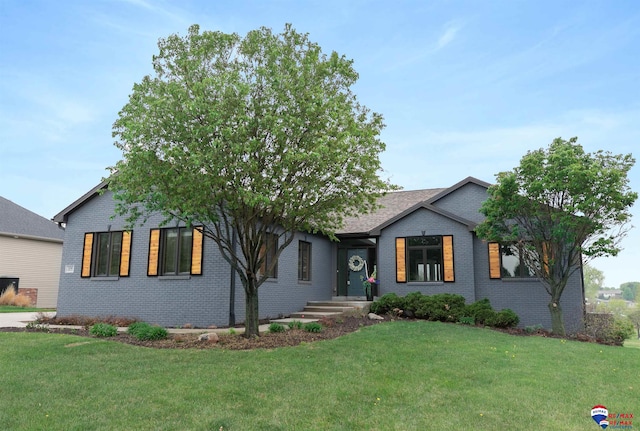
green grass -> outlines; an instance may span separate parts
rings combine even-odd
[[[639,339],[634,335],[632,338],[624,341],[624,346],[627,347],[631,347],[640,349],[640,339]]]
[[[0,392],[0,429],[23,430],[357,430],[521,430],[544,429],[580,430],[599,429],[590,417],[590,409],[598,403],[607,406],[611,412],[640,413],[640,350],[536,337],[517,337],[486,329],[432,322],[393,322],[363,328],[358,332],[338,339],[282,349],[247,351],[201,350],[159,350],[125,345],[112,341],[42,333],[0,333]]]
[[[25,312],[44,312],[55,311],[55,309],[48,309],[32,307],[20,307],[9,305],[0,305],[0,313],[4,313]]]

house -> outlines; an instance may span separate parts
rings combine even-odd
[[[301,232],[280,257],[274,275],[259,288],[260,317],[277,317],[301,310],[308,301],[363,297],[362,277],[377,269],[377,295],[393,292],[402,295],[417,291],[427,294],[452,293],[463,295],[469,303],[488,297],[495,309],[510,308],[519,315],[521,326],[540,324],[550,329],[549,298],[540,281],[532,276],[520,259],[517,247],[509,244],[486,243],[475,236],[474,228],[483,218],[478,209],[487,196],[488,183],[470,177],[448,188],[392,192],[380,199],[381,209],[371,214],[347,219],[342,230],[336,233],[340,242],[332,242],[326,237]],[[153,216],[143,225],[128,232],[124,230],[124,219],[114,215],[115,205],[111,194],[103,182],[54,217],[54,221],[65,224],[65,239],[58,305],[58,315],[116,315],[133,317],[167,326],[190,324],[198,326],[227,325],[232,314],[238,322],[244,320],[244,293],[240,283],[220,254],[214,242],[202,237],[197,228],[187,229],[180,223],[160,229],[161,216]],[[584,300],[581,274],[579,270],[570,280],[564,292],[561,304],[568,332],[582,327]]]
[[[19,293],[29,297],[34,305],[41,308],[55,308],[58,294],[58,286],[63,245],[64,230],[51,221],[22,207],[7,199],[0,197],[0,291],[4,291],[10,284],[17,286]]]

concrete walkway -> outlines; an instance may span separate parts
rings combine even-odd
[[[40,312],[20,312],[16,313],[0,313],[0,328],[10,327],[15,328],[22,328],[26,327],[28,323],[36,320]],[[187,334],[198,334],[215,332],[219,334],[228,333],[230,332],[230,328],[221,328],[213,329],[199,328],[195,329],[177,328],[167,328],[168,333]],[[51,328],[60,328],[81,329],[83,326],[61,325],[47,325]],[[267,332],[269,328],[269,325],[260,325],[259,330],[262,333]],[[242,327],[238,328],[234,328],[235,333],[240,334],[244,333],[245,328]],[[41,313],[50,317],[55,316],[56,312],[47,312]],[[119,327],[118,332],[126,332],[127,328],[125,327]]]
[[[0,313],[0,328],[7,327],[13,327],[22,328],[26,327],[29,322],[35,321],[39,314],[42,314],[39,312],[18,312],[14,313]],[[50,317],[55,316],[55,312],[45,312],[41,313]]]

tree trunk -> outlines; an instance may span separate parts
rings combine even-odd
[[[552,300],[548,305],[550,311],[552,324],[552,333],[558,335],[564,336],[566,334],[564,325],[563,318],[562,310],[559,303],[559,300]]]
[[[246,312],[245,321],[245,338],[259,336],[259,303],[258,290],[255,286],[255,280],[250,278],[247,282],[248,284],[245,289],[245,314]]]

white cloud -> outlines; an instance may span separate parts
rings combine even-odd
[[[451,21],[445,24],[443,32],[438,39],[433,50],[434,52],[439,50],[445,47],[451,43],[455,38],[459,31],[462,27],[460,23],[453,21]]]

